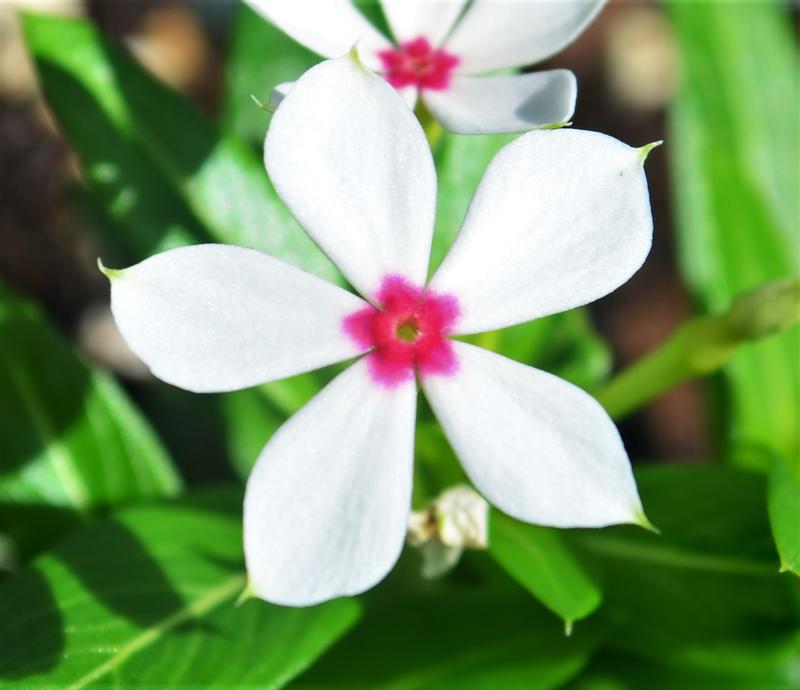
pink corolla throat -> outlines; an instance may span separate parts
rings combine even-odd
[[[392,387],[413,378],[416,370],[420,376],[433,375],[452,375],[458,370],[458,362],[448,337],[459,315],[459,307],[456,298],[450,295],[440,295],[412,285],[401,276],[386,276],[376,296],[379,307],[368,306],[346,317],[343,322],[344,331],[361,347],[371,349],[366,357],[370,373],[375,382],[386,387]]]
[[[393,86],[398,89],[413,85],[420,89],[443,90],[449,87],[453,71],[460,61],[458,57],[441,49],[435,49],[424,36],[405,42],[392,49],[380,51],[378,55],[382,62],[386,80]]]

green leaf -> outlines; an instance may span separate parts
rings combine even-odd
[[[706,312],[725,310],[735,295],[769,280],[798,273],[798,114],[797,58],[787,7],[776,2],[725,4],[672,2],[670,6],[682,53],[684,85],[671,113],[671,144],[681,266],[691,287]],[[726,391],[731,421],[725,440],[735,461],[766,470],[773,452],[785,459],[796,457],[800,449],[800,368],[796,365],[800,345],[800,328],[796,328],[737,352],[725,370]],[[784,563],[797,563],[791,556],[800,550],[800,529],[790,533],[774,522],[775,537]],[[772,518],[784,523],[781,499],[774,499]],[[758,40],[751,50],[744,50],[756,35]]]
[[[563,540],[559,531],[554,529],[522,523],[494,510],[490,519],[490,554],[510,575],[541,602],[564,620],[567,632],[571,631],[573,622],[589,615],[600,605],[602,593],[580,562],[570,546]]]
[[[777,457],[773,459],[769,478],[768,507],[774,537],[780,553],[782,571],[791,571],[800,575],[800,454],[784,461]]]
[[[766,648],[762,645],[754,645],[750,650],[734,650],[720,649],[714,668],[709,669],[692,663],[663,663],[631,655],[615,654],[602,654],[587,670],[584,676],[569,686],[569,690],[636,690],[643,688],[654,690],[784,690],[797,687],[798,678],[796,665],[798,646],[796,642],[775,649]]]
[[[228,450],[233,468],[240,477],[246,478],[267,441],[286,419],[287,415],[275,409],[267,397],[249,390],[243,390],[221,396],[220,407],[225,422]]]
[[[696,466],[664,465],[644,468],[637,472],[637,482],[647,514],[663,533],[659,536],[631,526],[569,532],[569,540],[594,569],[603,589],[604,603],[601,610],[609,635],[608,644],[616,649],[657,659],[660,663],[689,663],[712,670],[724,670],[738,659],[743,667],[756,648],[782,647],[794,640],[800,627],[800,610],[795,579],[777,573],[774,565],[770,532],[766,514],[764,477],[723,466]]]
[[[331,371],[337,369],[336,365],[326,369],[268,383],[253,389],[238,391],[219,396],[220,406],[226,430],[228,450],[234,468],[241,477],[247,477],[260,452],[273,433],[279,428],[288,417],[298,410],[316,394]]]
[[[289,610],[252,599],[239,606],[234,605],[245,584],[241,548],[241,494],[238,489],[211,492],[151,506],[138,506],[77,532],[51,553],[0,586],[0,649],[0,687],[34,690],[57,687],[74,689],[107,685],[122,688],[159,687],[280,688],[299,673],[354,623],[360,610],[357,601],[344,599],[311,608]]]
[[[174,495],[182,485],[169,459],[149,425],[111,377],[87,367],[32,303],[21,299],[0,285],[0,482],[0,531],[12,536],[25,557],[96,510],[141,498]]]
[[[154,79],[120,49],[102,37],[89,23],[50,16],[24,14],[23,28],[48,101],[72,145],[76,148],[99,206],[116,221],[125,234],[115,241],[146,255],[175,244],[212,240],[256,248],[327,278],[338,280],[338,272],[295,222],[270,185],[261,162],[242,142],[223,135],[183,98]]]
[[[581,630],[572,638],[566,638],[555,620],[529,599],[515,594],[468,590],[464,592],[447,592],[410,599],[395,597],[389,606],[372,611],[360,626],[326,654],[320,662],[293,684],[293,688],[334,688],[382,690],[421,690],[523,688],[527,690],[545,690],[559,687],[584,666],[596,642],[596,634],[589,630]]]

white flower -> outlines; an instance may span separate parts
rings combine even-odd
[[[577,90],[574,74],[564,69],[513,75],[473,76],[493,71],[532,64],[556,54],[576,38],[599,12],[606,0],[475,0],[468,4],[466,0],[381,0],[381,5],[397,44],[393,44],[372,26],[349,0],[245,0],[252,8],[303,45],[326,57],[338,57],[357,42],[360,55],[366,66],[383,75],[401,91],[412,108],[418,96],[445,128],[458,133],[516,132],[568,121],[574,111]],[[275,106],[291,87],[292,82],[278,85],[272,99]]]
[[[410,508],[417,385],[415,375],[472,482],[488,500],[517,519],[558,527],[600,526],[644,519],[629,462],[617,430],[600,405],[582,390],[550,374],[448,337],[487,331],[576,307],[601,297],[627,280],[640,267],[651,245],[652,224],[642,152],[602,134],[568,130],[530,132],[505,147],[489,166],[450,254],[425,288],[435,211],[436,183],[434,163],[421,126],[390,85],[349,57],[322,63],[303,75],[273,118],[265,144],[265,164],[276,189],[301,224],[365,299],[254,250],[224,245],[202,245],[166,251],[123,271],[110,271],[113,314],[126,341],[160,379],[195,392],[230,391],[360,357],[276,432],[259,457],[248,483],[244,509],[245,553],[252,592],[269,601],[301,606],[368,589],[387,574],[402,550]]]
[[[444,491],[422,511],[412,512],[409,518],[407,540],[409,544],[419,549],[423,557],[422,576],[431,579],[441,577],[456,565],[464,549],[485,549],[488,545],[489,504],[469,486],[459,485]]]

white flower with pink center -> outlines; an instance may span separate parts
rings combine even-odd
[[[113,314],[126,341],[160,379],[195,392],[231,391],[355,358],[354,362],[276,432],[261,453],[248,482],[244,510],[245,552],[251,591],[268,601],[301,606],[366,590],[385,576],[401,553],[410,512],[416,403],[418,382],[475,487],[493,504],[518,519],[561,528],[643,522],[643,513],[627,456],[616,428],[599,404],[581,389],[554,376],[453,338],[507,326],[585,304],[614,290],[637,270],[650,250],[652,223],[643,165],[646,149],[635,149],[602,134],[569,130],[530,132],[505,147],[491,163],[475,195],[460,234],[439,270],[426,282],[435,211],[436,181],[434,163],[421,126],[391,86],[350,57],[320,63],[299,80],[272,120],[265,144],[265,163],[276,189],[304,228],[364,298],[257,251],[225,245],[203,245],[169,250],[122,271],[110,271]]]
[[[325,57],[339,57],[357,43],[362,62],[399,89],[412,107],[420,97],[430,112],[450,131],[461,133],[517,132],[569,121],[574,111],[577,89],[574,75],[568,70],[560,69],[522,74],[478,75],[537,63],[561,51],[579,35],[603,7],[605,0],[472,0],[381,0],[381,6],[396,43],[392,43],[370,24],[349,0],[245,0],[252,8],[304,46]],[[272,97],[275,106],[292,86],[291,82],[279,85]]]

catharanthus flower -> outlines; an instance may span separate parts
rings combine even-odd
[[[251,590],[262,598],[282,604],[305,605],[370,588],[389,571],[402,550],[410,511],[417,380],[476,489],[500,509],[521,520],[562,527],[598,526],[644,520],[630,465],[616,428],[598,403],[581,389],[554,376],[453,338],[495,329],[583,305],[614,290],[636,271],[650,250],[652,223],[643,164],[645,152],[598,133],[567,130],[530,132],[505,147],[488,167],[450,254],[426,284],[435,212],[436,184],[434,164],[422,128],[391,86],[349,57],[322,63],[303,75],[272,119],[265,146],[265,164],[276,189],[304,228],[363,298],[257,251],[219,244],[172,249],[124,270],[111,272],[113,314],[124,338],[158,378],[196,392],[235,390],[353,358],[359,358],[275,432],[259,457],[248,482],[244,510],[245,552]]]
[[[367,67],[384,75],[390,83],[401,91],[412,106],[419,96],[433,115],[449,130],[461,133],[516,132],[567,121],[573,114],[576,96],[575,75],[563,69],[521,74],[475,75],[537,63],[555,54],[572,42],[599,12],[606,0],[513,1],[483,0],[381,0],[381,5],[396,42],[392,43],[374,28],[349,0],[245,0],[255,10],[306,47],[325,57],[338,57],[358,41],[359,55]],[[291,82],[279,85],[273,95],[274,105],[292,86]]]

